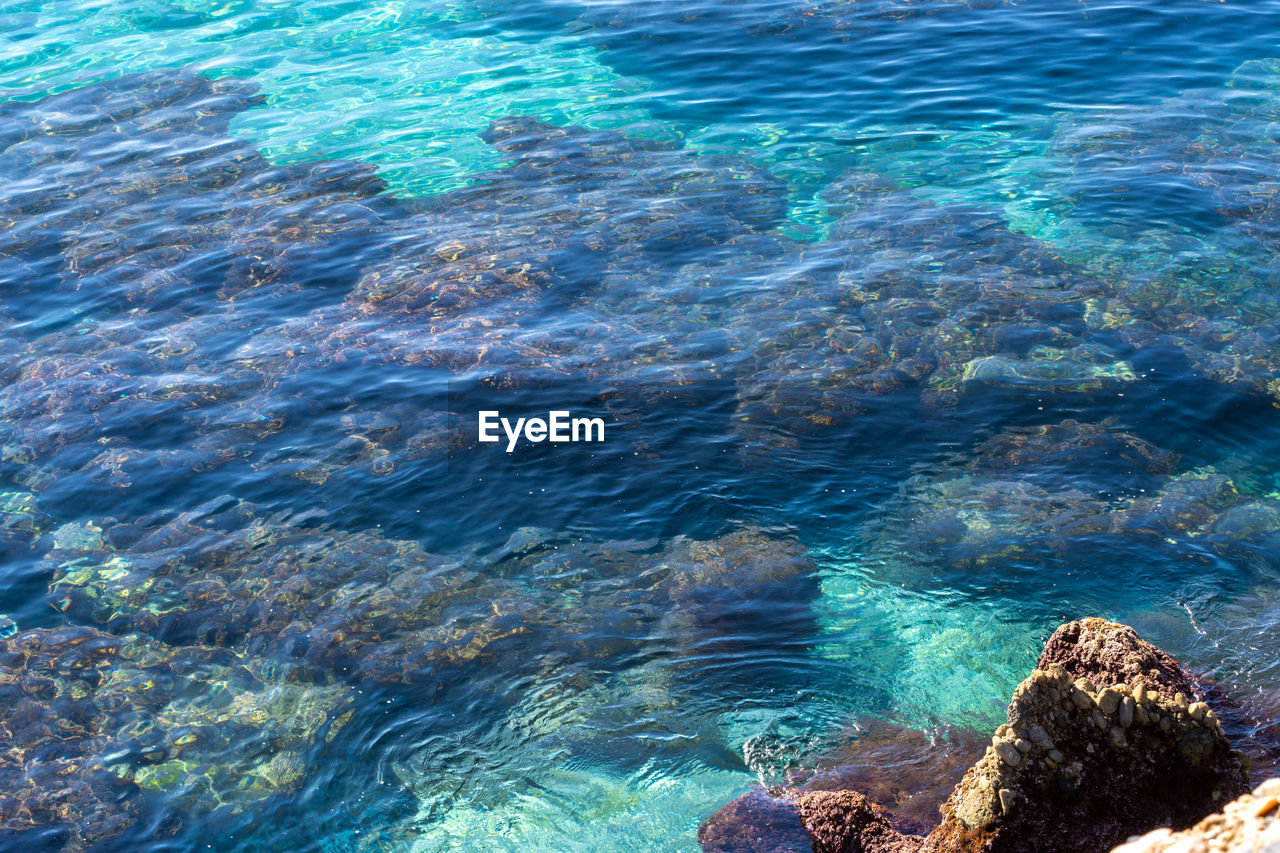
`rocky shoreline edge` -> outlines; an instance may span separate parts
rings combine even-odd
[[[753,791],[725,806],[699,829],[703,853],[1098,853],[1130,853],[1236,851],[1280,852],[1280,780],[1269,780],[1250,793],[1250,759],[1231,744],[1200,683],[1173,658],[1140,637],[1131,627],[1093,617],[1060,625],[1047,642],[1034,671],[1015,689],[1006,718],[979,759],[965,774],[941,808],[941,822],[925,835],[907,834],[891,812],[854,790]]]

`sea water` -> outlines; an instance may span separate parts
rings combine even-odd
[[[107,849],[696,851],[698,824],[753,785],[802,781],[851,753],[875,725],[906,726],[946,753],[954,733],[989,731],[1057,623],[1092,614],[1127,622],[1263,716],[1277,708],[1277,580],[1274,554],[1230,508],[1276,498],[1280,420],[1248,364],[1268,358],[1264,337],[1225,346],[1206,362],[1162,338],[1123,338],[1134,318],[1098,302],[1086,323],[1114,350],[1063,380],[965,392],[968,373],[924,403],[914,391],[832,404],[830,364],[877,330],[843,320],[863,276],[1000,288],[1005,267],[962,268],[971,234],[946,222],[904,249],[863,223],[852,240],[840,224],[873,204],[832,191],[850,174],[897,192],[881,226],[889,235],[924,216],[914,205],[979,207],[1005,230],[999,240],[1033,239],[1090,279],[1122,284],[1161,329],[1266,327],[1277,300],[1270,218],[1213,194],[1214,150],[1267,163],[1280,110],[1280,3],[1129,0],[1108,3],[776,0],[656,2],[100,2],[0,2],[0,95],[18,103],[139,72],[183,68],[213,80],[250,79],[263,101],[235,115],[228,130],[280,166],[346,158],[372,165],[401,209],[423,218],[394,239],[396,246],[467,244],[461,220],[430,230],[517,156],[485,141],[494,123],[512,116],[624,135],[690,157],[723,158],[744,188],[769,176],[780,212],[750,240],[701,236],[698,187],[651,193],[644,164],[611,166],[607,224],[648,224],[691,206],[666,256],[641,241],[634,257],[570,245],[544,298],[515,308],[470,306],[465,329],[428,312],[395,333],[448,352],[442,361],[346,358],[294,371],[258,366],[254,393],[237,391],[246,363],[321,337],[354,284],[325,287],[301,274],[296,292],[257,302],[199,290],[113,308],[114,283],[79,284],[74,264],[50,290],[8,270],[7,383],[37,376],[43,351],[83,352],[87,375],[120,376],[103,354],[169,348],[159,330],[182,320],[216,319],[195,337],[201,356],[155,377],[165,389],[193,370],[221,389],[180,411],[71,424],[91,404],[53,372],[46,395],[5,400],[3,474],[11,518],[49,517],[6,555],[1,608],[24,630],[63,623],[48,601],[50,533],[64,523],[152,527],[220,496],[253,502],[260,514],[314,512],[334,531],[370,531],[497,568],[526,541],[627,542],[639,553],[746,529],[798,544],[811,562],[805,596],[740,603],[716,637],[652,621],[624,653],[576,659],[551,636],[523,648],[537,668],[484,657],[429,692],[359,684],[356,716],[332,744],[312,750],[299,788],[234,814],[184,809],[181,823],[143,823],[106,842]],[[1171,455],[1159,471],[1107,450],[1060,463],[983,467],[982,441],[1071,419],[1135,437]],[[604,422],[601,448],[505,454],[462,424],[476,399],[514,417],[567,409]],[[1104,518],[1171,487],[1222,473],[1232,496],[1190,500],[1213,526],[1094,528],[1066,536],[1057,518]],[[101,454],[184,450],[228,422],[273,425],[181,471]],[[570,614],[618,588],[617,577],[578,566],[554,606]],[[396,432],[438,438],[447,453],[378,466],[375,446]],[[500,209],[475,214],[475,228],[534,235],[540,219]],[[526,192],[551,198],[542,216],[584,205],[532,180]],[[146,210],[129,228],[164,233],[165,214]],[[1055,342],[1063,331],[1027,328],[1028,340]],[[546,575],[503,579],[539,591]],[[30,156],[13,147],[10,182]]]

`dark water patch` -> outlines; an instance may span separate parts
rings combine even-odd
[[[565,2],[540,6],[570,26],[584,27],[619,73],[655,79],[667,95],[656,109],[675,118],[700,124],[711,121],[783,121],[793,126],[870,122],[962,124],[1053,110],[1064,104],[1099,104],[1159,98],[1179,89],[1215,84],[1245,58],[1271,50],[1266,23],[1277,14],[1268,4],[1132,3],[1084,7],[1045,3],[820,3],[804,5],[772,3],[607,5],[593,9]],[[525,11],[516,20],[529,21],[533,14]]]

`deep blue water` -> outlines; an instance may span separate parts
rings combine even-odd
[[[1057,623],[1090,614],[1123,620],[1219,684],[1241,709],[1234,734],[1264,769],[1274,764],[1280,525],[1280,343],[1276,120],[1280,118],[1280,3],[1076,2],[393,3],[0,3],[0,312],[0,516],[4,532],[0,610],[23,632],[92,626],[92,644],[32,654],[26,698],[0,713],[1,784],[41,807],[0,803],[0,848],[113,850],[696,851],[698,824],[751,786],[839,773],[943,790],[991,726]],[[505,447],[477,441],[478,411],[528,418],[560,409],[606,421],[604,442]],[[882,731],[898,725],[934,738],[930,767],[897,753],[866,770]],[[54,738],[42,720],[79,725]]]

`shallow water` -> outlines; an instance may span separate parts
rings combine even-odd
[[[1235,734],[1263,769],[1276,766],[1280,406],[1275,122],[1280,116],[1280,2],[972,2],[501,3],[0,2],[0,286],[4,287],[0,414],[4,586],[0,608],[22,630],[89,625],[107,633],[95,682],[75,664],[49,670],[98,728],[61,751],[126,793],[72,800],[71,817],[0,810],[0,844],[55,849],[695,851],[698,824],[752,785],[851,779],[892,796],[919,823],[992,725],[1056,624],[1088,614],[1122,620],[1215,682],[1234,704]],[[477,442],[477,411],[529,416],[561,408],[607,420],[601,444],[500,446]]]

